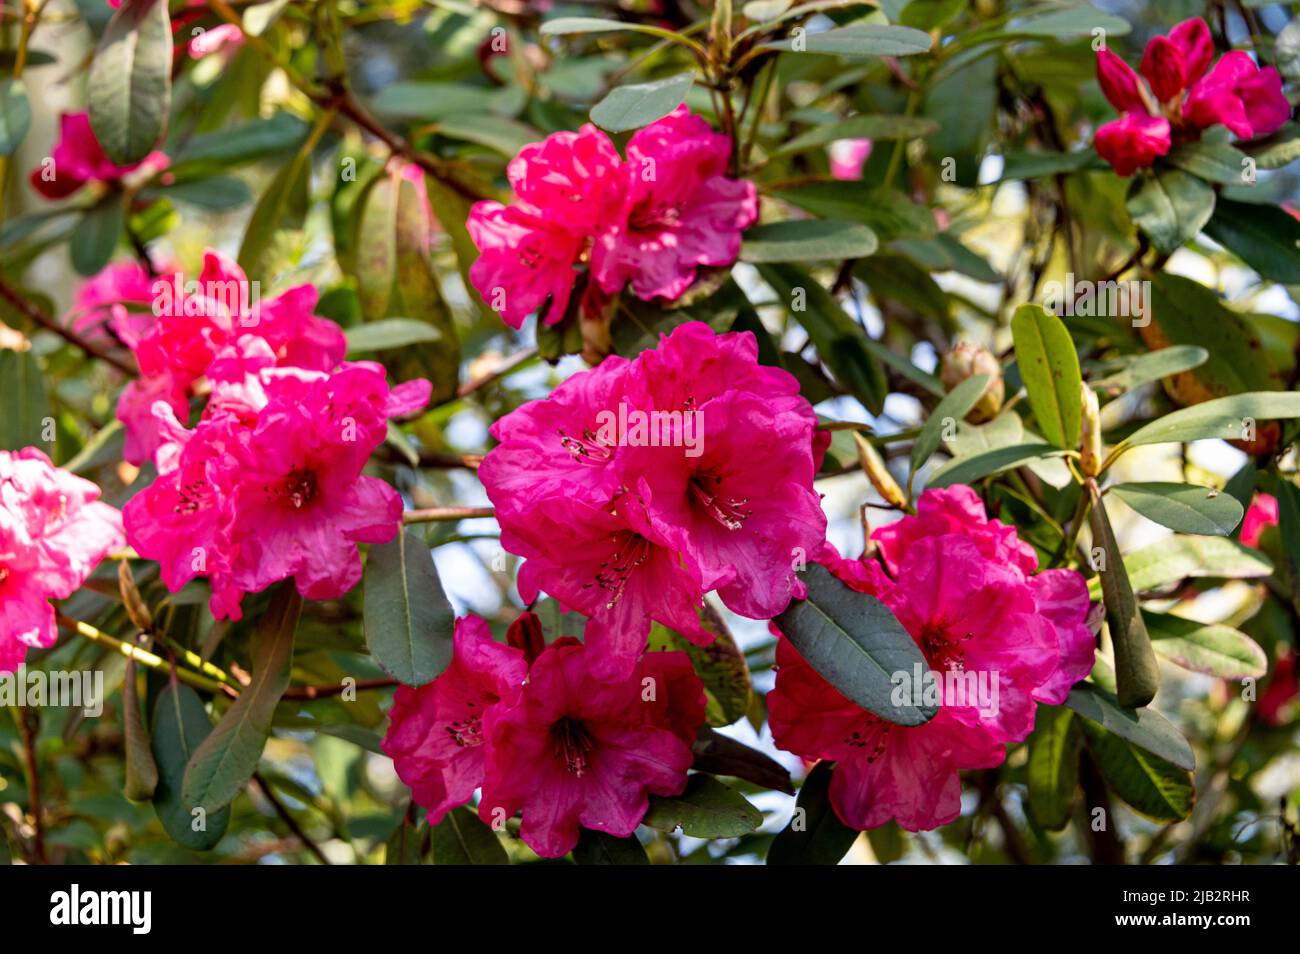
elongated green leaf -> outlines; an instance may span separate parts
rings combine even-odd
[[[1114,695],[1090,683],[1079,683],[1071,690],[1064,704],[1080,715],[1139,747],[1188,771],[1195,770],[1195,756],[1187,741],[1170,722],[1156,711],[1148,707],[1136,710],[1121,706]]]
[[[87,94],[91,126],[105,153],[118,165],[127,165],[141,161],[159,142],[165,130],[171,101],[172,33],[167,0],[125,0],[108,25],[96,51],[87,82]]]
[[[763,822],[763,815],[740,794],[708,775],[698,773],[690,776],[685,790],[678,796],[651,796],[649,809],[641,823],[668,833],[680,828],[684,834],[701,838],[721,838],[738,837],[756,830]]]
[[[1278,502],[1279,534],[1281,541],[1282,556],[1285,566],[1285,579],[1289,587],[1293,605],[1300,605],[1300,489],[1290,480],[1281,476],[1276,485],[1276,497]]]
[[[969,249],[953,236],[945,232],[929,239],[896,239],[890,244],[891,248],[929,270],[936,272],[954,271],[985,283],[999,282],[1002,276],[982,257]]]
[[[1094,756],[1106,785],[1137,811],[1157,821],[1177,821],[1190,815],[1195,799],[1191,772],[1151,754],[1127,740],[1086,721],[1083,726],[1088,746]]]
[[[883,603],[869,595],[853,591],[816,563],[800,574],[808,589],[806,598],[794,600],[774,622],[809,664],[851,701],[888,721],[907,726],[920,725],[934,716],[938,708],[904,698],[894,701],[894,675],[903,673],[914,684],[916,672],[925,673],[929,668],[914,639]]]
[[[820,761],[809,773],[797,796],[795,813],[789,824],[774,838],[767,856],[768,865],[835,865],[844,857],[858,837],[858,832],[844,825],[836,815],[829,799],[829,789],[834,766],[832,762]]]
[[[868,23],[835,28],[819,33],[797,35],[789,39],[764,44],[763,48],[779,51],[835,55],[847,58],[912,55],[928,51],[932,43],[930,35],[914,28],[886,24]]]
[[[204,162],[218,165],[223,169],[228,169],[235,165],[278,154],[286,154],[300,145],[307,133],[307,127],[300,119],[285,112],[277,112],[272,117],[254,120],[232,128],[197,135],[187,140],[176,154],[176,165]]]
[[[259,199],[250,217],[237,257],[249,280],[266,280],[270,273],[269,253],[278,232],[286,228],[296,228],[302,225],[309,205],[311,154],[315,144],[315,137],[305,140],[289,162],[282,165]]]
[[[20,80],[8,78],[0,82],[0,156],[11,156],[16,152],[29,130],[32,116],[30,103],[28,99],[25,84]]]
[[[1057,831],[1065,827],[1069,819],[1077,783],[1079,754],[1082,739],[1078,721],[1071,710],[1063,706],[1040,705],[1037,711],[1035,728],[1028,741],[1028,760],[1026,770],[1028,786],[1028,809],[1036,823],[1048,830]]]
[[[425,832],[423,825],[414,823],[405,816],[386,842],[384,865],[389,866],[398,866],[419,865],[424,863],[423,851],[425,847],[423,843]]]
[[[1205,229],[1207,235],[1240,257],[1264,278],[1284,284],[1300,284],[1300,222],[1280,208],[1272,205],[1249,204],[1220,199]]]
[[[1118,700],[1126,707],[1141,707],[1151,702],[1159,688],[1159,668],[1133,591],[1133,587],[1122,558],[1103,502],[1093,482],[1089,481],[1088,490],[1092,504],[1089,515],[1094,550],[1101,549],[1101,564],[1098,573],[1114,650]]]
[[[1172,150],[1165,158],[1168,163],[1209,182],[1229,184],[1243,183],[1247,170],[1244,153],[1229,144],[1220,142],[1196,141],[1183,144]]]
[[[928,209],[896,190],[883,187],[871,189],[854,188],[839,181],[824,181],[820,180],[776,191],[776,196],[822,218],[860,222],[872,229],[880,240],[888,242],[905,238],[933,238],[936,234],[935,218]]]
[[[451,662],[455,614],[443,591],[427,544],[413,531],[404,531],[395,540],[370,547],[364,578],[364,627],[368,647],[378,666],[404,684],[418,686],[430,682],[443,672]]]
[[[1241,504],[1230,496],[1215,489],[1174,482],[1119,483],[1108,490],[1146,518],[1182,533],[1205,535],[1227,536],[1239,525],[1244,513]]]
[[[54,435],[45,433],[47,421],[53,421],[44,382],[44,378],[36,356],[30,351],[19,352],[6,349],[0,349],[0,418],[0,449],[17,450],[30,446],[49,450],[43,438]]]
[[[159,781],[158,768],[152,752],[148,728],[145,724],[138,694],[135,660],[128,658],[122,691],[123,712],[122,716],[125,753],[124,796],[131,801],[147,801],[153,798]]]
[[[938,124],[927,118],[898,115],[880,115],[873,114],[855,117],[835,123],[821,124],[806,132],[787,140],[772,153],[776,156],[792,155],[842,139],[864,138],[878,140],[910,139],[929,135],[937,130]]]
[[[1185,371],[1201,366],[1208,360],[1210,354],[1205,348],[1192,345],[1175,345],[1157,351],[1136,356],[1128,360],[1123,368],[1093,382],[1096,388],[1120,392]]]
[[[119,196],[110,195],[84,213],[71,237],[69,252],[72,263],[78,274],[85,276],[94,275],[105,267],[111,258],[125,225],[125,212],[123,202]]]
[[[590,116],[595,125],[612,132],[621,132],[636,129],[657,121],[670,113],[683,102],[694,81],[694,72],[688,72],[645,83],[616,87],[591,109]]]
[[[1009,152],[1005,155],[1003,170],[998,181],[1023,180],[1073,173],[1079,171],[1107,168],[1092,149],[1083,149],[1072,152]]]
[[[1258,169],[1267,170],[1283,168],[1300,157],[1300,124],[1289,121],[1267,138],[1256,140],[1242,147],[1244,152],[1254,157]]]
[[[941,466],[928,478],[927,487],[945,487],[959,483],[970,483],[974,480],[1034,461],[1063,455],[1065,451],[1042,442],[1009,445],[960,456]],[[959,432],[958,441],[964,440]]]
[[[803,326],[816,346],[818,353],[842,386],[861,401],[873,413],[880,413],[887,389],[887,382],[879,363],[868,348],[866,332],[848,316],[829,292],[808,274],[793,266],[781,264],[759,265],[760,274],[790,310],[790,315]]]
[[[302,601],[291,579],[276,585],[267,611],[257,624],[254,636],[254,657],[252,681],[241,693],[212,732],[194,753],[185,771],[182,792],[184,802],[201,807],[210,814],[230,805],[254,773],[270,733],[275,707],[289,684],[294,638]]]
[[[1196,236],[1210,219],[1215,209],[1215,192],[1211,186],[1198,177],[1178,169],[1167,169],[1136,180],[1128,201],[1128,211],[1134,223],[1150,238],[1153,245],[1162,252],[1171,253]]]
[[[924,424],[913,445],[910,460],[911,471],[915,473],[939,447],[945,428],[951,426],[954,430],[979,400],[989,382],[989,375],[975,375],[961,382],[937,404]]]
[[[1211,439],[1234,440],[1248,436],[1251,429],[1259,421],[1300,417],[1300,393],[1267,391],[1233,395],[1208,401],[1178,410],[1146,425],[1125,439],[1124,444],[1130,446]]]
[[[1238,680],[1265,675],[1267,668],[1267,656],[1261,647],[1246,634],[1225,625],[1204,623],[1170,614],[1143,610],[1143,617],[1157,654],[1184,668],[1225,679]]]
[[[431,830],[431,860],[434,865],[509,865],[507,853],[496,833],[469,808],[462,806],[447,813],[439,824]]]
[[[837,260],[866,257],[874,253],[879,245],[874,233],[866,226],[860,223],[821,219],[787,221],[758,226],[745,233],[740,256],[742,260],[753,263],[787,262]]]
[[[396,280],[397,254],[397,235],[396,228],[400,181],[395,171],[379,176],[372,182],[363,199],[364,203],[358,225],[356,264],[357,290],[366,321],[375,321],[386,316]]]
[[[346,329],[349,356],[407,347],[414,344],[434,342],[440,339],[439,331],[427,323],[407,318],[387,318]]]
[[[634,834],[623,839],[602,832],[583,828],[580,833],[579,841],[573,851],[574,861],[580,865],[646,865],[650,863],[644,848]]]
[[[486,146],[508,157],[513,157],[527,145],[543,138],[536,129],[503,116],[481,113],[452,115],[441,119],[436,123],[437,133],[451,138]]]
[[[1255,550],[1219,537],[1193,536],[1174,536],[1130,553],[1123,558],[1133,588],[1139,592],[1153,590],[1189,578],[1256,578],[1270,575],[1274,567],[1267,557]],[[1095,599],[1099,589],[1096,579],[1088,583]]]
[[[1040,429],[1047,440],[1058,447],[1074,450],[1079,445],[1081,412],[1080,389],[1081,378],[1077,353],[1068,331],[1061,320],[1038,305],[1026,304],[1017,309],[1011,322],[1017,363]]]
[[[1102,30],[1106,36],[1122,36],[1131,32],[1131,25],[1123,18],[1100,10],[1089,3],[1071,7],[1066,7],[1031,13],[1023,19],[1017,19],[1006,27],[1006,33],[1030,36],[1038,36],[1062,39],[1071,37],[1092,35],[1094,30]]]
[[[190,850],[205,851],[215,846],[222,838],[229,824],[230,807],[208,813],[182,796],[186,765],[212,731],[212,725],[201,699],[192,688],[178,682],[169,685],[158,695],[153,712],[151,746],[158,773],[158,779],[153,798],[154,808],[164,829],[173,841]]]

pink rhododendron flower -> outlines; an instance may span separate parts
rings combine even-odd
[[[1240,542],[1246,546],[1257,548],[1264,532],[1268,527],[1277,526],[1279,521],[1279,510],[1277,498],[1269,494],[1261,492],[1256,494],[1250,506],[1246,511],[1242,521],[1240,533]]]
[[[1266,724],[1272,726],[1280,726],[1287,722],[1290,705],[1300,694],[1300,683],[1297,679],[1296,654],[1294,650],[1286,648],[1280,654],[1268,683],[1258,700],[1258,709],[1261,720]]]
[[[1227,52],[1211,70],[1215,50],[1206,21],[1196,17],[1176,25],[1167,36],[1155,36],[1147,45],[1140,66],[1141,78],[1115,53],[1105,49],[1098,51],[1097,66],[1099,83],[1106,98],[1123,115],[1097,129],[1096,150],[1123,177],[1138,169],[1146,167],[1179,143],[1199,139],[1203,129],[1222,124],[1242,139],[1270,135],[1290,118],[1291,108],[1282,92],[1281,78],[1275,67],[1260,68],[1248,54],[1238,51]]]
[[[752,182],[726,177],[731,142],[683,107],[636,133],[629,142],[627,163],[622,160],[606,135],[589,123],[576,132],[562,132],[525,147],[509,165],[508,174],[517,198],[509,207],[493,201],[474,205],[467,226],[481,256],[470,269],[471,283],[511,327],[520,327],[529,314],[538,313],[546,325],[562,320],[584,267],[590,265],[592,281],[587,282],[581,313],[591,316],[602,311],[603,297],[616,294],[628,283],[637,297],[677,299],[693,281],[698,266],[731,264],[739,253],[740,233],[757,219],[757,194]]]
[[[923,493],[917,513],[873,533],[885,563],[842,560],[828,544],[823,562],[850,587],[882,599],[916,641],[931,668],[938,676],[955,671],[996,681],[996,693],[983,700],[945,694],[937,716],[921,726],[905,727],[890,723],[848,701],[807,664],[786,639],[778,643],[776,687],[768,697],[771,726],[778,745],[807,759],[836,759],[830,799],[841,820],[855,828],[871,828],[893,819],[909,830],[929,829],[952,821],[960,811],[959,770],[1000,765],[1006,743],[1022,741],[1032,729],[1037,702],[1060,703],[1072,685],[1092,668],[1094,640],[1085,623],[1089,605],[1086,583],[1073,571],[1049,571],[1030,577],[1035,561],[1009,528],[988,519],[970,487],[956,487]]]
[[[153,299],[153,279],[143,265],[135,261],[113,262],[93,276],[82,282],[76,293],[70,318],[74,332],[93,338],[102,337],[105,326],[129,348],[134,348],[141,337],[155,321],[148,308]]]
[[[668,796],[682,792],[693,757],[691,746],[704,717],[705,692],[685,653],[659,652],[646,654],[626,679],[610,682],[597,679],[587,659],[588,648],[568,638],[555,641],[533,662],[527,682],[514,705],[496,707],[489,717],[485,780],[478,813],[488,823],[522,811],[521,838],[542,857],[559,857],[574,849],[581,826],[620,837],[630,836],[647,812],[649,794]]]
[[[861,178],[865,165],[871,154],[873,146],[873,140],[864,138],[834,140],[828,147],[831,176],[838,180],[855,181]]]
[[[30,178],[33,187],[47,199],[59,199],[67,197],[89,182],[116,183],[134,173],[147,178],[170,165],[167,156],[160,152],[152,152],[139,162],[124,166],[113,163],[105,154],[93,132],[87,113],[63,113],[60,123],[60,138],[52,150],[49,162],[32,171]]]
[[[118,417],[126,426],[127,436],[124,457],[136,465],[153,457],[160,444],[153,409],[155,402],[163,400],[181,421],[188,419],[188,398],[196,382],[209,374],[214,361],[233,347],[251,348],[251,339],[265,341],[272,361],[281,366],[326,372],[336,367],[346,352],[346,339],[337,324],[313,314],[318,295],[313,285],[298,285],[263,301],[238,265],[216,251],[208,251],[198,278],[187,283],[179,273],[153,282],[151,298],[156,318],[132,345],[142,375],[128,385],[119,398]]]
[[[228,55],[244,43],[244,34],[237,25],[226,23],[199,32],[190,39],[187,49],[191,58],[198,59],[224,50]]]
[[[439,677],[423,687],[400,686],[395,693],[389,728],[381,747],[393,760],[398,775],[411,790],[413,800],[427,809],[430,825],[437,825],[449,810],[467,803],[483,781],[488,723],[495,712],[514,703],[529,670],[522,651],[495,642],[485,621],[470,615],[456,620],[453,661]]]
[[[758,619],[779,614],[799,587],[794,567],[819,550],[827,525],[811,483],[829,440],[790,373],[758,364],[756,340],[749,333],[718,334],[699,322],[684,324],[632,361],[614,357],[565,381],[547,400],[531,402],[496,422],[491,433],[501,442],[484,460],[478,472],[502,527],[502,547],[527,558],[518,575],[521,595],[530,601],[539,589],[593,618],[588,635],[605,671],[626,675],[643,649],[652,619],[703,642],[712,641],[695,616],[705,591],[716,589],[729,608]]]
[[[173,592],[198,575],[209,577],[213,593],[210,607],[217,618],[239,618],[242,594],[261,590],[291,576],[306,599],[340,598],[360,580],[361,565],[355,544],[387,542],[400,528],[402,505],[399,495],[384,481],[360,473],[371,453],[384,440],[388,418],[409,413],[428,401],[431,387],[428,381],[408,382],[390,391],[382,366],[364,362],[345,365],[331,373],[269,366],[269,360],[251,361],[253,384],[245,382],[229,393],[215,396],[193,432],[182,427],[164,401],[153,405],[161,441],[157,458],[161,476],[126,504],[124,515],[128,539],[142,556],[160,561],[163,581]],[[269,346],[259,339],[258,346],[266,357]]]
[[[68,598],[80,587],[107,553],[124,545],[121,516],[117,510],[99,501],[99,487],[55,466],[42,451],[30,447],[16,452],[0,451],[0,672],[12,672],[22,663],[29,648],[52,646],[57,636],[53,609],[48,600]]]

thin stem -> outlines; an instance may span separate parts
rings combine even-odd
[[[84,622],[72,619],[57,611],[56,618],[60,626],[89,640],[135,661],[140,664],[156,670],[174,672],[177,678],[193,687],[207,691],[237,695],[233,687],[184,669],[174,667],[157,655],[113,637]]]
[[[308,836],[282,802],[278,798],[269,784],[258,771],[252,776],[277,815],[284,823],[293,835],[321,864],[327,866],[331,864],[319,846]]]
[[[400,684],[396,680],[383,678],[366,680],[358,680],[352,685],[341,684],[322,686],[309,686],[289,687],[283,694],[281,698],[313,700],[341,695],[349,689],[362,690],[382,689],[394,687]]]
[[[135,376],[138,372],[126,362],[84,338],[72,329],[64,326],[34,303],[30,301],[0,276],[0,295],[22,314],[35,324],[59,336],[82,351],[89,356],[105,362],[128,376]]]
[[[40,777],[36,744],[39,733],[39,711],[28,707],[12,710],[20,733],[24,755],[24,762],[28,778],[29,809],[33,819],[32,853],[34,861],[44,864],[48,863],[44,841],[44,828]]]
[[[407,525],[416,523],[458,521],[463,519],[486,518],[491,518],[495,516],[495,510],[491,507],[448,506],[427,508],[407,511],[403,514],[403,522]]]

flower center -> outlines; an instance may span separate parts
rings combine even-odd
[[[556,757],[562,761],[569,772],[580,778],[586,773],[589,767],[589,756],[595,746],[595,740],[582,721],[565,715],[551,726],[551,736]]]
[[[592,430],[588,428],[583,431],[580,439],[567,435],[563,429],[558,429],[561,444],[576,461],[583,463],[605,463],[613,458],[613,447]]]
[[[867,750],[867,760],[869,764],[873,763],[885,750],[892,724],[876,716],[867,714],[862,728],[851,732],[843,739],[844,743],[856,749]]]
[[[745,520],[752,515],[752,510],[747,508],[749,498],[726,498],[721,495],[721,478],[707,474],[697,474],[690,479],[688,486],[692,498],[703,507],[710,517],[729,530],[740,530]]]
[[[922,638],[922,649],[932,669],[965,671],[966,653],[960,646],[973,637],[973,633],[968,632],[957,640],[949,638],[942,629],[932,629],[926,631]]]
[[[661,228],[671,228],[679,223],[682,211],[679,205],[661,202],[652,204],[643,205],[634,210],[630,217],[629,224],[630,229],[634,231],[651,231]]]
[[[481,723],[481,717],[477,715],[470,715],[462,719],[449,723],[446,727],[446,732],[457,746],[463,748],[481,745],[484,740]]]
[[[290,471],[282,486],[282,493],[295,509],[302,509],[316,497],[318,489],[317,478],[313,471],[301,468]]]
[[[645,562],[650,554],[650,542],[641,535],[629,530],[620,530],[611,535],[611,540],[615,546],[613,553],[600,563],[593,584],[607,591],[609,595],[606,608],[612,608],[621,597],[631,573]]]

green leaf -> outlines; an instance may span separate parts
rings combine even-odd
[[[122,713],[125,760],[124,796],[130,801],[148,801],[153,798],[159,781],[158,768],[152,752],[148,728],[145,724],[138,695],[135,659],[127,659],[122,691]]]
[[[1072,152],[1009,152],[1005,154],[1002,174],[998,181],[1023,180],[1108,168],[1092,149],[1084,149]]]
[[[107,463],[122,458],[125,435],[125,429],[120,420],[115,419],[103,427],[84,444],[74,457],[63,464],[64,469],[76,474],[83,474]],[[0,381],[4,378],[0,372]]]
[[[384,865],[389,866],[402,866],[419,865],[424,863],[423,855],[424,851],[422,826],[404,815],[401,821],[386,842]]]
[[[74,269],[82,276],[94,275],[104,268],[111,258],[125,225],[125,211],[121,196],[110,195],[84,212],[71,238],[69,252]]]
[[[398,174],[394,171],[377,177],[366,191],[363,208],[359,219],[356,246],[356,267],[357,289],[364,317],[368,321],[374,321],[386,316],[396,279],[397,241],[396,227],[400,181]]]
[[[786,221],[757,226],[744,233],[740,257],[744,262],[759,263],[840,260],[866,257],[874,253],[879,245],[875,234],[866,226],[859,223],[820,219]]]
[[[1028,740],[1028,757],[1026,771],[1028,794],[1028,810],[1036,823],[1047,830],[1060,831],[1068,822],[1077,784],[1079,755],[1082,738],[1078,721],[1071,710],[1063,706],[1040,705],[1037,710],[1035,728]]]
[[[938,468],[927,480],[927,487],[945,487],[959,483],[968,484],[977,479],[1004,471],[1037,460],[1061,456],[1066,452],[1041,441],[1003,446],[957,457]],[[958,441],[963,440],[959,433]]]
[[[252,682],[244,688],[216,727],[194,753],[184,773],[182,797],[185,802],[202,807],[210,814],[230,805],[256,770],[262,752],[269,737],[275,708],[289,683],[294,639],[302,600],[290,579],[276,585],[265,615],[257,621],[254,633],[254,656]]]
[[[756,830],[763,822],[763,814],[737,792],[710,776],[698,773],[690,776],[685,789],[680,795],[668,797],[651,795],[649,809],[641,823],[668,833],[680,828],[685,835],[701,838],[725,838],[738,837]]]
[[[948,23],[966,9],[967,0],[910,0],[903,9],[898,19],[901,24],[923,30],[929,31]]]
[[[1235,680],[1263,676],[1267,670],[1267,656],[1261,647],[1246,634],[1225,625],[1204,623],[1171,614],[1143,610],[1143,616],[1156,653],[1183,668],[1224,679]]]
[[[1195,770],[1195,756],[1187,741],[1172,724],[1155,710],[1148,707],[1136,710],[1121,706],[1112,694],[1090,683],[1079,683],[1071,690],[1064,704],[1080,715],[1139,747],[1188,771]]]
[[[1148,519],[1179,532],[1204,535],[1227,536],[1239,525],[1244,513],[1242,505],[1230,496],[1212,488],[1173,482],[1120,483],[1107,491],[1117,496],[1133,509]]]
[[[1258,169],[1269,170],[1283,168],[1300,157],[1300,124],[1289,121],[1269,137],[1246,144],[1242,147],[1243,151],[1255,158]]]
[[[1098,10],[1090,4],[1080,4],[1079,6],[1050,9],[1043,13],[1027,12],[1027,17],[1015,21],[1006,28],[1006,33],[1062,39],[1093,34],[1093,30],[1102,30],[1106,36],[1122,36],[1131,32],[1131,25],[1123,18]]]
[[[771,757],[705,725],[700,728],[693,749],[694,757],[693,768],[700,772],[740,778],[765,788],[794,795],[794,787],[788,771]]]
[[[834,55],[849,58],[908,56],[928,51],[932,44],[930,35],[914,28],[876,23],[859,23],[818,33],[801,34],[793,38],[765,44],[761,48],[779,51]]]
[[[496,833],[469,808],[462,805],[447,813],[439,824],[433,827],[431,834],[431,862],[436,865],[509,865],[509,858]]]
[[[942,233],[930,239],[898,239],[892,242],[890,247],[931,271],[954,271],[985,283],[999,282],[1003,278],[985,259],[969,249],[953,236],[947,233]]]
[[[580,865],[649,865],[650,861],[643,847],[635,835],[620,838],[599,831],[583,828],[580,832],[579,840],[572,853],[574,861]]]
[[[30,350],[21,352],[0,348],[0,424],[0,449],[17,450],[32,446],[51,452],[52,448],[45,442],[47,421],[53,421],[44,381],[44,376],[36,357]]]
[[[622,132],[646,126],[666,116],[683,102],[694,81],[694,72],[687,72],[645,83],[615,87],[590,110],[590,117],[595,124],[610,132]]]
[[[90,124],[106,155],[118,165],[129,165],[143,160],[161,139],[166,127],[171,99],[172,33],[167,0],[125,0],[107,27],[95,53],[86,84]]]
[[[884,372],[868,347],[866,332],[846,314],[829,291],[805,272],[791,265],[767,264],[759,266],[760,274],[790,311],[790,315],[805,328],[822,358],[840,385],[857,398],[874,414],[880,413],[887,390]]]
[[[1203,365],[1209,357],[1209,353],[1205,348],[1193,345],[1176,345],[1155,351],[1127,358],[1124,367],[1093,382],[1093,386],[1099,390],[1127,391],[1149,382],[1159,380]]]
[[[797,798],[795,812],[788,826],[774,837],[766,859],[768,865],[835,865],[844,857],[858,837],[859,833],[843,824],[835,813],[828,798],[834,763],[822,761],[815,765],[806,778]]]
[[[1285,580],[1290,591],[1292,604],[1300,607],[1300,490],[1291,480],[1280,476],[1276,483],[1276,497],[1278,501],[1279,525],[1279,534],[1281,541],[1282,559],[1285,565]]]
[[[1128,554],[1124,560],[1132,586],[1139,592],[1157,589],[1190,577],[1223,578],[1256,578],[1270,575],[1274,568],[1267,557],[1255,550],[1219,537],[1189,536],[1173,536]],[[1099,592],[1096,579],[1088,583],[1094,596]]]
[[[349,356],[407,347],[414,344],[438,341],[440,337],[438,330],[427,323],[407,318],[387,318],[346,329]]]
[[[238,262],[250,281],[268,279],[270,270],[269,253],[278,232],[284,229],[300,227],[304,221],[310,201],[311,155],[317,140],[317,135],[308,135],[291,160],[281,166],[259,199],[250,216],[237,256]]]
[[[1144,176],[1135,181],[1127,202],[1129,214],[1133,221],[1150,239],[1154,247],[1161,252],[1171,253],[1196,236],[1209,221],[1215,210],[1215,194],[1213,188],[1200,178],[1177,169],[1165,169],[1153,175]]]
[[[775,197],[792,203],[821,218],[859,222],[869,227],[881,241],[891,241],[902,238],[932,238],[937,234],[932,212],[896,190],[883,187],[865,189],[841,182],[820,180],[775,191]]]
[[[1061,448],[1074,449],[1079,446],[1081,414],[1081,378],[1077,352],[1064,322],[1038,305],[1026,304],[1018,307],[1011,322],[1017,364],[1040,430],[1049,442]]]
[[[1205,439],[1233,440],[1245,437],[1249,426],[1259,421],[1300,418],[1300,393],[1265,391],[1233,395],[1204,402],[1175,411],[1144,426],[1123,441],[1127,447],[1151,444],[1188,442]]]
[[[222,211],[240,207],[250,200],[251,192],[243,180],[229,176],[213,176],[204,178],[180,182],[148,190],[146,194],[162,196],[207,210]]]
[[[1087,486],[1091,501],[1089,517],[1093,548],[1102,550],[1098,576],[1114,651],[1118,699],[1126,707],[1144,707],[1153,700],[1158,690],[1160,679],[1159,668],[1134,593],[1134,588],[1121,555],[1104,504],[1091,479]]]
[[[386,672],[406,685],[419,686],[429,683],[444,671],[451,662],[455,614],[444,593],[428,546],[416,532],[404,531],[392,542],[370,546],[364,578],[364,624],[367,646],[378,665]]]
[[[1206,234],[1239,257],[1264,278],[1284,284],[1300,284],[1300,222],[1282,209],[1273,205],[1249,204],[1221,198],[1205,228]]]
[[[1172,150],[1165,158],[1168,163],[1209,182],[1231,184],[1243,183],[1247,168],[1245,164],[1246,155],[1228,143],[1203,141],[1185,143]]]
[[[1095,758],[1105,784],[1128,804],[1144,815],[1157,821],[1173,822],[1188,817],[1195,801],[1193,780],[1190,772],[1143,750],[1130,742],[1086,721],[1083,726],[1089,749]]]
[[[946,422],[951,421],[955,427],[977,403],[988,385],[989,375],[975,375],[961,382],[939,402],[929,416],[913,444],[910,460],[911,472],[915,474],[939,447]]]
[[[152,721],[152,752],[158,771],[158,779],[153,798],[153,804],[160,822],[170,838],[184,848],[195,851],[208,851],[221,840],[228,826],[230,815],[229,806],[212,813],[200,811],[194,803],[183,799],[182,792],[186,767],[193,755],[212,731],[212,725],[201,699],[193,689],[183,683],[172,682],[160,692],[155,703]]]
[[[502,116],[481,113],[451,115],[436,121],[436,131],[441,135],[485,146],[512,158],[527,145],[543,138],[539,132],[531,127]]]
[[[796,599],[773,621],[808,663],[849,700],[888,721],[905,726],[921,725],[935,715],[938,707],[893,700],[895,674],[902,674],[912,681],[916,672],[926,673],[929,668],[914,639],[881,600],[852,590],[817,563],[799,573],[808,590],[805,599]]]
[[[20,79],[7,78],[0,82],[0,156],[13,156],[23,141],[29,129],[32,115],[25,85]]]
[[[744,655],[721,616],[707,600],[698,611],[702,627],[715,635],[714,641],[705,647],[697,645],[678,633],[658,623],[653,623],[648,640],[648,648],[685,652],[704,687],[706,695],[706,720],[709,725],[727,726],[744,717],[749,711],[752,695],[749,670]]]
[[[188,163],[209,162],[226,169],[238,164],[270,156],[286,154],[300,145],[307,133],[307,125],[290,113],[278,112],[271,117],[256,120],[231,128],[194,136],[185,142],[175,154],[176,167]]]
[[[786,141],[773,151],[772,156],[792,155],[842,139],[866,138],[874,140],[903,140],[923,137],[933,134],[938,128],[938,124],[932,120],[915,116],[870,114],[854,117],[834,123],[820,124],[812,129]]]

